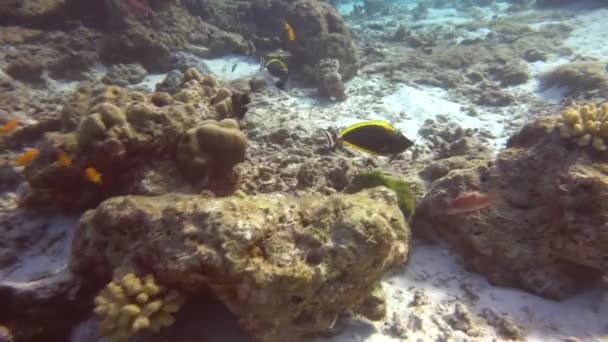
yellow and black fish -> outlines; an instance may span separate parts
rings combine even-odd
[[[398,155],[413,145],[413,142],[407,138],[398,130],[385,121],[374,120],[357,123],[345,128],[337,134],[328,130],[323,131],[327,138],[330,150],[342,145],[342,144],[370,154],[384,156],[391,156],[390,161]]]
[[[266,69],[272,76],[280,78],[275,84],[278,88],[283,89],[288,79],[288,69],[285,63],[281,59],[277,58],[273,58],[267,61],[261,56],[261,63],[260,70]]]

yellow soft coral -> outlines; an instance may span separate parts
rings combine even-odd
[[[95,307],[94,312],[102,318],[100,329],[101,334],[108,336],[115,342],[125,341],[132,335],[142,329],[149,329],[156,333],[163,327],[167,327],[173,324],[175,320],[173,316],[180,308],[184,301],[183,296],[174,290],[169,290],[157,284],[154,277],[150,275],[140,278],[129,272],[119,280],[110,282],[99,294],[95,299]]]
[[[594,150],[602,152],[608,150],[606,139],[608,139],[608,103],[597,106],[593,103],[589,103],[581,106],[575,104],[565,109],[562,114],[562,123],[560,129],[560,135],[562,138],[573,139],[581,146],[587,146],[591,145]]]

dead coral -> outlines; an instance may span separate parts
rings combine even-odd
[[[559,87],[567,90],[565,95],[575,98],[582,98],[587,99],[595,97],[608,98],[608,74],[605,69],[605,64],[590,62],[577,62],[563,65],[558,67],[553,70],[543,74],[540,78],[543,88]]]

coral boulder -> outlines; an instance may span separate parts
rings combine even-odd
[[[137,274],[151,273],[160,284],[182,293],[203,293],[210,289],[239,319],[242,326],[258,341],[300,340],[305,336],[329,330],[341,313],[350,310],[374,319],[383,316],[383,299],[379,297],[379,279],[390,267],[404,262],[408,256],[409,230],[394,194],[385,188],[373,188],[349,195],[339,194],[328,196],[310,195],[298,198],[275,194],[248,197],[204,198],[200,196],[171,194],[155,197],[116,197],[103,202],[97,209],[86,212],[81,218],[73,241],[70,268],[84,280],[97,283],[109,281],[116,269],[128,269]]]
[[[576,141],[561,138],[557,127],[561,118],[557,116],[548,116],[528,124],[518,133],[511,137],[505,150],[501,152],[493,165],[452,171],[435,182],[416,210],[412,224],[415,232],[430,238],[444,241],[463,256],[466,263],[475,270],[485,275],[492,283],[520,287],[544,297],[561,299],[582,291],[593,279],[597,280],[608,271],[608,264],[605,257],[608,253],[608,235],[605,227],[608,223],[608,166],[604,153],[579,146]],[[482,208],[467,207],[466,212],[449,210],[454,197],[473,189],[489,196],[496,194],[497,199]]]

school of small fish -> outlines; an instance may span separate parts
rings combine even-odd
[[[25,167],[38,157],[40,151],[36,148],[27,148],[24,152],[15,159],[14,164],[17,167]],[[102,184],[102,175],[98,170],[90,166],[84,169],[84,177],[89,181],[96,184]],[[73,161],[69,154],[64,151],[60,151],[56,157],[56,162],[63,167],[70,167],[73,165]],[[19,123],[19,120],[15,119],[9,119],[4,125],[0,126],[0,134],[7,134],[15,130]]]

